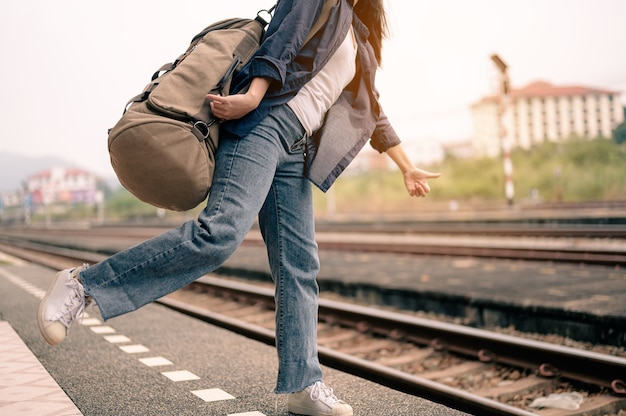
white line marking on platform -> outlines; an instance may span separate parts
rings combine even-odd
[[[235,397],[218,388],[212,388],[214,389],[198,390],[192,391],[193,394],[199,397],[203,400],[207,402],[235,399]]]
[[[109,334],[117,332],[115,330],[115,329],[109,326],[96,326],[94,327],[90,327],[91,330],[95,333],[100,335],[105,334]]]
[[[102,321],[96,318],[87,318],[85,315],[82,320],[79,320],[79,323],[84,326],[97,326],[102,325]]]
[[[144,358],[138,360],[149,367],[173,365],[173,363],[165,358],[163,357],[147,357],[149,358]]]
[[[104,336],[104,339],[110,343],[115,343],[113,344],[122,343],[126,343],[131,342],[131,339],[124,335],[111,335],[109,336]]]
[[[0,269],[0,274],[19,287],[40,300],[45,296],[46,292],[40,289],[29,282],[4,270]],[[101,335],[112,334],[117,331],[111,326],[103,325],[101,320],[96,318],[91,318],[88,313],[84,313],[82,319],[78,321],[82,326],[88,327],[93,333]],[[235,397],[218,388],[190,391],[196,396],[207,402],[236,399]],[[184,370],[180,371],[162,372],[161,374],[175,382],[195,380],[199,380],[200,377],[188,371]],[[172,362],[163,357],[149,357],[138,360],[146,365],[151,367],[173,365]],[[123,345],[118,347],[123,351],[130,354],[149,352],[148,348],[139,344],[133,345]],[[114,344],[129,342],[132,340],[124,335],[111,335],[102,337],[108,342]],[[232,414],[227,416],[266,416],[265,414],[256,411],[251,412]],[[15,411],[32,410],[25,408],[15,409]],[[74,415],[74,413],[66,413],[69,415]],[[20,407],[24,403],[18,403]],[[3,411],[9,409],[3,407]],[[48,411],[53,408],[47,408]],[[80,415],[80,412],[75,414]]]
[[[201,378],[196,375],[188,371],[184,370],[180,371],[178,371],[162,372],[161,374],[173,381],[177,382],[182,381],[198,380]]]
[[[29,282],[5,270],[0,269],[0,274],[4,276],[8,280],[28,293],[41,300],[45,295],[46,292],[40,289],[33,285]]]
[[[18,258],[3,252],[0,252],[0,260],[2,260],[10,263],[17,266],[23,266],[27,264],[26,261],[24,261]]]
[[[130,354],[138,353],[149,352],[148,348],[142,345],[136,345],[120,346],[119,348],[123,351]]]

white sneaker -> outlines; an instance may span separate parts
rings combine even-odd
[[[83,266],[60,271],[53,280],[46,294],[40,304],[38,312],[38,323],[40,331],[45,340],[51,345],[57,345],[65,339],[72,323],[78,318],[82,318],[85,308],[91,303],[91,299],[85,295],[84,289],[79,277],[79,273],[87,268],[87,264]]]
[[[288,408],[289,412],[301,415],[312,416],[353,416],[353,410],[351,406],[340,400],[334,394],[332,388],[327,387],[323,382],[319,381],[300,392],[288,394]]]

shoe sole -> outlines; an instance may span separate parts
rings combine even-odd
[[[38,326],[41,334],[47,343],[53,346],[58,345],[61,341],[57,341],[50,338],[46,335],[45,326],[45,305],[49,297],[52,290],[65,270],[64,270],[57,273],[55,277],[49,286],[48,290],[42,299],[39,305],[37,318],[38,322]]]
[[[312,416],[310,415],[317,416],[332,416],[332,413],[320,413],[316,411],[310,409],[310,408],[293,404],[288,404],[288,411],[293,414],[297,415],[306,416]],[[353,412],[348,415],[344,415],[347,416],[353,416]],[[311,413],[311,412],[315,412],[316,413]]]
[[[310,409],[302,407],[295,405],[289,405],[288,408],[289,413],[292,414],[302,416],[311,416]]]

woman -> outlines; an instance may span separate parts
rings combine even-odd
[[[84,266],[59,272],[40,306],[39,323],[43,337],[53,346],[64,339],[70,326],[90,301],[95,300],[105,320],[134,310],[182,287],[220,266],[239,246],[257,217],[266,246],[271,270],[276,287],[276,338],[279,366],[275,393],[288,393],[288,407],[291,412],[307,415],[352,415],[352,408],[337,398],[323,382],[317,351],[317,277],[319,262],[315,239],[311,182],[326,190],[370,137],[372,146],[390,156],[402,171],[406,189],[411,196],[425,196],[430,190],[427,180],[440,175],[414,168],[401,146],[400,141],[379,105],[374,80],[386,27],[382,0],[296,0],[280,0],[259,51],[233,82],[233,92],[249,86],[246,92],[225,97],[208,95],[213,113],[223,120],[213,183],[207,205],[198,218],[88,268]]]

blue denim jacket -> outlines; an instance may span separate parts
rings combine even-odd
[[[351,0],[340,0],[332,10],[325,26],[316,33],[310,41],[304,44],[309,31],[320,14],[325,0],[279,0],[259,50],[247,65],[236,75],[232,85],[232,92],[239,91],[255,77],[266,77],[272,79],[271,87],[257,109],[240,119],[222,123],[222,130],[243,138],[273,107],[288,102],[305,83],[315,76],[341,44],[352,23],[357,41],[357,69],[355,77],[328,112],[323,125],[308,141],[306,156],[306,176],[322,190],[326,191],[357,154],[370,138],[372,146],[380,152],[401,142],[380,106],[374,81],[377,65],[373,51],[367,40],[369,31],[353,12]]]

